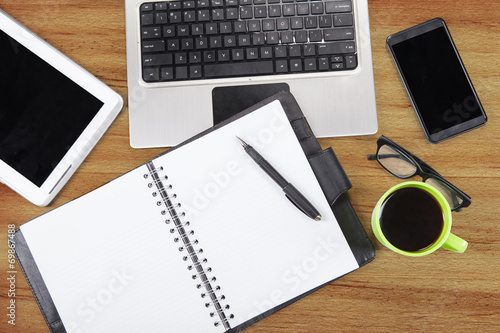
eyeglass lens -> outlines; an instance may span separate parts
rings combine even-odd
[[[377,159],[381,165],[396,176],[402,178],[406,178],[414,175],[417,171],[417,167],[413,162],[396,150],[387,145],[380,146],[377,156]],[[461,197],[457,196],[457,192],[444,183],[439,179],[430,177],[426,179],[425,182],[439,190],[444,196],[452,209],[458,208],[462,204],[463,200]]]
[[[448,202],[452,210],[453,209],[457,208],[462,204],[463,200],[461,197],[458,197],[456,191],[451,188],[440,180],[435,178],[429,178],[425,180],[426,183],[434,187],[440,191],[444,196]]]
[[[404,178],[413,175],[417,171],[417,167],[408,159],[403,155],[386,144],[380,147],[377,155],[377,159],[379,163],[389,171],[398,177]]]

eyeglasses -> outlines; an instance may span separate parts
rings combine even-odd
[[[368,155],[368,160],[377,160],[381,166],[393,175],[401,179],[406,179],[418,175],[422,177],[423,181],[439,190],[444,196],[448,202],[452,211],[459,211],[463,208],[471,205],[471,199],[469,196],[446,180],[437,172],[427,164],[414,155],[384,136],[381,136],[377,141],[377,153],[374,155]]]

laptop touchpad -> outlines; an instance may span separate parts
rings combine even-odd
[[[281,91],[289,91],[289,86],[285,83],[278,83],[276,84],[248,85],[242,86],[217,87],[212,90],[213,115],[214,125],[215,125],[265,99]]]

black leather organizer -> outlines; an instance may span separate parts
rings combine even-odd
[[[372,261],[375,257],[375,250],[352,206],[346,194],[352,185],[332,149],[323,150],[313,133],[297,102],[289,92],[282,91],[239,113],[222,122],[214,127],[169,150],[165,154],[190,142],[275,100],[279,100],[283,107],[315,174],[357,261],[360,267]],[[52,332],[66,332],[50,294],[45,284],[23,235],[20,229],[16,229],[16,256],[47,324]],[[329,282],[311,290],[289,301],[271,309],[227,331],[232,333],[240,331],[263,318],[281,309],[333,281]]]

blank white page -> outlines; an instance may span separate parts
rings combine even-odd
[[[178,245],[172,241],[172,235],[161,214],[162,207],[156,204],[158,200],[152,196],[153,190],[147,186],[149,181],[142,176],[149,172],[144,165],[88,194],[21,226],[22,231],[68,333],[89,332],[224,332],[221,327],[215,327],[198,289],[178,249]]]
[[[225,298],[222,303],[230,307],[227,313],[235,316],[229,323],[234,327],[311,289],[349,272],[359,267],[327,202],[279,101],[275,101],[179,149],[173,151],[157,159],[155,165],[164,167],[163,174],[168,176],[172,189],[186,214],[185,221],[189,221],[194,234],[191,238],[199,241],[198,247],[203,249],[203,257],[208,260],[206,266],[212,269],[210,276],[214,276]],[[317,208],[323,217],[322,221],[317,222],[304,215],[285,196],[281,189],[244,151],[237,139],[236,135],[251,145],[265,158]]]

